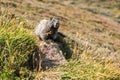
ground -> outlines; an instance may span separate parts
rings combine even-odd
[[[119,75],[120,65],[120,35],[120,5],[119,0],[90,0],[92,1],[86,0],[53,0],[10,0],[12,1],[6,0],[1,0],[0,3],[1,6],[0,11],[8,10],[17,16],[18,16],[22,17],[20,21],[25,21],[26,26],[22,26],[28,29],[32,34],[34,31],[35,26],[39,23],[39,21],[45,18],[47,19],[51,17],[56,17],[60,19],[60,27],[59,31],[68,36],[61,42],[64,42],[64,49],[62,48],[64,54],[72,53],[72,55],[68,60],[67,58],[68,63],[65,65],[60,66],[49,69],[43,72],[42,73],[49,78],[49,79],[54,77],[57,80],[61,79],[63,80],[82,79],[89,80],[100,79],[104,80],[108,79],[109,80],[111,79],[118,80],[120,79]],[[39,39],[38,41],[36,37],[36,40],[38,43]],[[31,25],[33,26],[28,26]]]

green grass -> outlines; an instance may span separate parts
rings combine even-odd
[[[95,60],[87,59],[80,59],[78,60],[72,60],[65,66],[61,68],[63,69],[61,69],[64,73],[65,74],[61,75],[62,80],[97,80],[95,79],[102,80],[120,80],[120,76],[119,78],[120,74],[119,71],[116,70],[116,69],[109,67],[109,66],[108,64],[104,64],[104,65],[99,62],[93,61]]]
[[[27,28],[23,28],[25,27],[25,24],[21,24],[26,22],[22,21],[21,20],[20,18],[15,16],[11,17],[13,15],[10,12],[6,11],[5,11],[1,13],[0,16],[1,21],[0,22],[0,80],[12,80],[19,79],[18,76],[22,77],[23,79],[27,77],[27,79],[30,75],[30,71],[31,72],[28,68],[28,66],[26,64],[29,58],[29,55],[32,54],[35,49],[36,43],[35,38],[32,33],[29,29],[29,25],[27,30]]]

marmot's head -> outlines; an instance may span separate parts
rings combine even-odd
[[[59,27],[59,19],[57,18],[50,18],[50,23],[54,29],[58,29]]]

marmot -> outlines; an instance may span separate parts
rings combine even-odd
[[[35,31],[35,33],[40,39],[45,40],[51,39],[54,40],[57,38],[57,33],[59,26],[59,19],[55,18],[51,18],[48,20],[44,19],[40,21],[41,22],[37,25],[39,26],[36,26]]]

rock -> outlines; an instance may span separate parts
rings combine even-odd
[[[41,52],[42,52],[41,55],[42,59],[42,63],[41,66],[42,64],[42,69],[45,70],[49,68],[54,66],[61,65],[65,64],[67,62],[64,56],[63,57],[63,53],[60,49],[58,44],[54,42],[49,40],[50,41],[45,42],[43,41],[41,42],[39,47]]]

